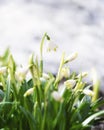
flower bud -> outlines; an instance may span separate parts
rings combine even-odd
[[[45,86],[46,82],[47,82],[45,78],[41,77],[40,76],[40,81],[42,86]]]
[[[7,72],[7,67],[0,67],[0,74],[3,74]]]
[[[65,91],[66,87],[64,85],[61,85],[58,87],[58,91],[54,91],[52,92],[52,96],[55,100],[60,102],[63,101],[63,95]]]
[[[33,94],[34,90],[34,88],[31,88],[29,89],[25,92],[24,97],[29,96],[29,95]]]
[[[84,89],[83,92],[85,94],[89,96],[94,96],[94,92],[88,89]]]
[[[20,82],[21,82],[25,79],[27,72],[28,74],[28,69],[24,70],[26,69],[21,68],[17,70],[16,69],[15,76],[16,80]]]
[[[70,71],[69,67],[63,67],[61,70],[60,76],[60,80],[63,78],[68,78],[70,75]]]
[[[82,77],[83,78],[87,76],[88,74],[88,72],[83,72],[76,77],[78,78]]]
[[[55,91],[52,93],[52,98],[53,96],[54,100],[58,101],[62,101],[62,97],[59,92]]]
[[[65,80],[64,85],[68,88],[73,88],[75,86],[76,82],[75,80],[71,79],[66,81]]]
[[[67,63],[72,61],[76,59],[78,55],[78,53],[76,52],[74,53],[73,53],[68,57],[65,59],[64,63]]]
[[[42,74],[43,78],[48,79],[51,77],[48,75],[49,74],[44,73]]]
[[[92,71],[92,75],[93,85],[93,89],[94,95],[92,99],[93,102],[97,100],[99,96],[99,94],[100,82],[98,77],[97,72],[95,68],[93,68]]]

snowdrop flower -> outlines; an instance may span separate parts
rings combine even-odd
[[[58,47],[57,45],[51,42],[48,42],[47,52],[48,51],[52,51],[50,50],[56,51]]]
[[[55,100],[61,102],[63,101],[63,97],[62,97],[64,93],[66,87],[63,85],[64,86],[59,86],[58,91],[54,91],[52,92],[52,96],[54,99]]]
[[[26,69],[20,68],[18,69],[17,69],[15,73],[15,77],[17,81],[21,82],[25,79],[26,75],[27,74],[29,69]]]
[[[66,66],[62,68],[61,71],[60,76],[60,80],[63,78],[68,78],[70,75],[70,71],[69,67],[66,67]]]
[[[71,79],[66,81],[65,80],[64,85],[68,88],[73,88],[75,86],[76,82],[75,80]]]
[[[7,67],[0,67],[0,74],[3,74],[7,72]]]
[[[46,83],[46,81],[50,78],[48,74],[44,73],[43,73],[41,78],[40,76],[40,80],[42,83]]]
[[[46,79],[44,77],[40,77],[40,81],[42,82],[46,82]]]
[[[24,97],[29,96],[29,95],[33,94],[34,90],[34,88],[31,88],[29,89],[25,92]]]
[[[49,74],[44,73],[42,74],[43,78],[48,79],[51,77],[48,75]]]
[[[83,72],[76,77],[78,78],[82,77],[83,78],[87,76],[88,74],[88,72]]]
[[[64,62],[65,63],[71,62],[72,61],[76,59],[78,55],[78,53],[76,52],[74,53],[73,53],[66,58]]]
[[[40,77],[40,81],[43,86],[47,81],[44,77]]]
[[[84,89],[83,92],[85,94],[89,96],[94,96],[94,92],[88,89]]]
[[[57,101],[61,101],[62,100],[62,96],[58,93],[60,92],[55,91],[52,93],[52,97]]]

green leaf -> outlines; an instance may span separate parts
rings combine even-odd
[[[91,105],[91,110],[93,110],[93,111],[103,106],[104,104],[104,99],[102,98],[97,99],[95,102],[94,101]]]
[[[36,128],[36,123],[34,118],[31,112],[28,111],[23,108],[25,107],[20,106],[20,108],[19,106],[20,110],[24,116],[25,116],[29,123],[30,129],[31,130],[35,130]]]
[[[104,110],[100,111],[94,114],[89,117],[84,121],[82,123],[83,126],[87,126],[91,121],[96,119],[97,117],[102,116],[104,115]]]
[[[90,109],[91,99],[87,96],[85,96],[79,104],[79,105],[75,107],[74,113],[73,113],[70,121],[72,122],[70,123],[77,123],[75,122],[79,121],[79,123],[85,120],[86,118],[86,116],[87,118],[90,111]]]

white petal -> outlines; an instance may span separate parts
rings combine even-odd
[[[58,47],[57,45],[51,42],[48,43],[47,51],[52,51],[50,50],[56,51]]]
[[[61,95],[56,91],[52,92],[52,97],[57,101],[61,101],[62,99]]]
[[[63,96],[64,93],[66,88],[64,85],[60,85],[58,88],[58,92],[60,96]]]
[[[43,73],[43,78],[48,79],[51,77],[46,73]]]
[[[68,78],[70,75],[70,71],[69,67],[63,67],[60,74],[60,80],[63,78]]]
[[[24,80],[29,70],[29,69],[18,68],[15,73],[15,76],[16,80],[20,81],[20,82]]]
[[[0,67],[0,74],[2,74],[6,73],[7,69],[7,67]]]

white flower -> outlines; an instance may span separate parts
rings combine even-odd
[[[40,81],[45,82],[46,82],[46,79],[44,77],[40,77]]]
[[[78,78],[82,77],[83,78],[87,76],[88,74],[88,72],[83,72],[76,77]]]
[[[31,88],[29,89],[25,92],[24,97],[29,96],[29,95],[33,94],[34,90],[34,88]]]
[[[25,78],[27,74],[29,69],[18,68],[15,73],[15,77],[17,81],[22,82]]]
[[[63,101],[63,97],[62,97],[64,93],[65,89],[65,88],[64,84],[63,86],[59,86],[58,91],[54,91],[52,92],[52,96],[54,99],[55,100],[61,102]]]
[[[64,62],[65,63],[71,62],[72,61],[76,59],[78,55],[78,53],[76,52],[74,53],[73,53],[66,58]]]
[[[56,51],[58,47],[57,45],[51,42],[48,42],[47,52],[48,51],[52,51],[50,50]]]
[[[89,96],[94,96],[94,92],[88,89],[84,89],[83,92],[85,94]]]
[[[73,88],[75,86],[76,82],[76,80],[71,79],[66,81],[65,80],[64,85],[68,88]]]
[[[43,78],[48,79],[51,77],[48,75],[49,74],[44,73],[42,74]]]
[[[46,83],[46,79],[42,77],[40,77],[41,84],[42,83]]]
[[[62,68],[61,71],[60,76],[60,80],[63,78],[68,78],[70,75],[70,71],[69,67],[66,67],[66,66]]]
[[[42,83],[46,83],[46,81],[50,78],[48,74],[44,73],[43,73],[41,78],[40,76],[40,80]]]
[[[0,74],[3,74],[7,72],[7,67],[0,67]]]
[[[60,92],[55,91],[52,93],[52,97],[57,101],[61,101],[62,100],[62,96],[58,93]]]

